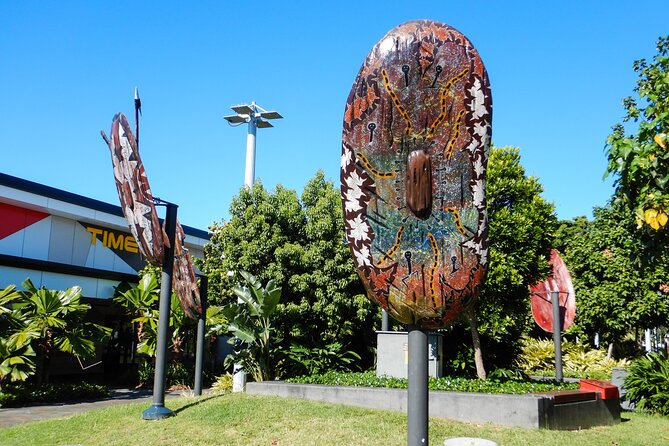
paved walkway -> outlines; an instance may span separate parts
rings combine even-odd
[[[86,411],[103,408],[119,404],[127,404],[137,402],[145,402],[150,405],[152,402],[152,391],[148,390],[114,389],[110,398],[70,403],[65,403],[38,405],[18,408],[0,408],[0,429],[18,424],[54,418],[62,418]],[[183,392],[179,391],[166,394],[166,398],[180,396]]]

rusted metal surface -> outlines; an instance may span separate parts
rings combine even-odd
[[[139,153],[138,146],[127,119],[123,113],[117,113],[112,120],[110,138],[101,132],[110,150],[114,172],[115,181],[122,209],[143,258],[153,265],[162,265],[164,261],[164,246],[169,246],[169,241],[159,220],[146,173]],[[196,318],[201,309],[199,294],[192,260],[184,245],[186,235],[177,220],[173,277],[173,289],[179,299],[181,306],[189,317]]]
[[[175,254],[173,274],[173,289],[179,299],[181,307],[190,318],[196,319],[202,310],[199,288],[197,284],[192,260],[188,250],[185,249],[185,234],[181,225],[177,220],[175,248]]]
[[[125,115],[118,112],[113,119],[109,138],[102,132],[103,137],[107,143],[111,153],[115,182],[124,216],[128,222],[132,234],[137,242],[141,254],[150,263],[157,265],[162,265],[164,257],[164,244],[169,243],[159,221],[145,169],[140,157],[136,140]]]
[[[393,29],[373,47],[358,73],[347,101],[343,125],[341,171],[341,190],[346,223],[347,239],[369,298],[380,305],[398,321],[426,328],[437,328],[451,324],[478,295],[487,270],[488,246],[485,200],[485,175],[491,134],[492,102],[487,73],[477,52],[466,37],[451,27],[437,22],[424,20],[408,22]]]
[[[544,281],[530,287],[531,295],[531,308],[533,316],[537,324],[544,330],[548,332],[553,332],[552,302],[551,291],[559,291],[560,323],[560,330],[563,331],[569,328],[574,321],[576,308],[575,301],[575,294],[571,277],[566,265],[560,256],[557,250],[553,249],[551,252],[550,262],[552,269],[551,276]]]

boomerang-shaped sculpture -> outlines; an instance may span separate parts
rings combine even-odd
[[[123,212],[131,231],[137,242],[140,253],[152,265],[162,265],[164,261],[164,246],[169,246],[169,241],[163,227],[160,223],[144,166],[139,155],[138,145],[126,117],[123,113],[117,113],[113,118],[109,139],[102,130],[102,136],[108,146],[111,153],[115,182]],[[195,319],[201,310],[200,298],[191,257],[184,245],[185,233],[177,220],[175,247],[175,253],[173,279],[173,288],[179,299],[181,307],[189,317]]]

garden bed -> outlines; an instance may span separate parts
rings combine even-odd
[[[499,394],[463,392],[437,391],[431,390],[429,394],[429,416],[478,423],[492,423],[501,425],[531,428],[566,429],[579,429],[602,425],[612,425],[620,422],[620,404],[618,399],[604,400],[595,395],[594,399],[560,404],[555,398],[555,394]],[[406,412],[407,408],[407,390],[401,389],[319,385],[315,384],[296,384],[279,381],[270,382],[251,382],[247,384],[246,391],[251,394],[271,395],[334,403],[370,408]]]

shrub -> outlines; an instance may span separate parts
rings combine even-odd
[[[554,368],[554,346],[553,341],[537,339],[526,338],[522,340],[522,351],[517,360],[518,366],[528,374],[540,370],[546,370]]]
[[[613,367],[625,367],[629,365],[629,361],[623,359],[618,361],[607,356],[603,350],[597,349],[587,350],[576,348],[564,354],[563,361],[565,366],[565,370],[575,374],[584,373],[601,373],[610,376],[612,371]]]
[[[211,389],[213,393],[218,394],[226,393],[231,391],[233,386],[233,377],[231,373],[227,373],[217,377],[212,385]]]
[[[190,386],[194,379],[194,375],[190,369],[185,364],[172,362],[167,364],[165,373],[166,385],[167,389],[173,386]],[[147,360],[140,364],[138,371],[139,386],[147,387],[153,385],[155,373],[155,366],[151,361]]]
[[[329,370],[338,371],[344,371],[359,370],[357,362],[361,360],[360,356],[355,352],[347,350],[343,350],[343,346],[339,342],[328,344],[324,347],[310,348],[292,343],[288,351],[283,352],[284,357],[277,366],[287,376],[314,375],[324,373]]]
[[[644,357],[633,362],[628,369],[629,373],[624,380],[624,386],[627,392],[624,398],[633,403],[636,408],[647,411],[660,414],[665,416],[669,415],[669,359],[665,353],[649,353]]]
[[[55,403],[91,399],[105,398],[111,395],[108,388],[101,385],[83,382],[74,384],[44,384],[37,386],[33,385],[29,386],[23,383],[6,386],[0,394],[0,407],[17,407],[37,403]]]
[[[620,360],[609,358],[603,349],[591,349],[581,344],[566,341],[562,343],[563,358],[563,372],[565,376],[572,377],[603,379],[610,379],[613,367],[625,367],[629,365],[629,361],[624,359]],[[555,367],[554,356],[554,345],[552,340],[525,338],[522,342],[522,351],[516,362],[519,368],[528,375],[553,375]]]
[[[539,382],[530,380],[485,380],[454,377],[431,378],[428,385],[431,390],[489,393],[504,393],[519,394],[578,388],[578,383]],[[347,373],[329,372],[319,375],[289,379],[287,382],[295,383],[349,386],[399,388],[407,389],[407,379],[385,377],[377,377],[373,371],[358,373]]]

